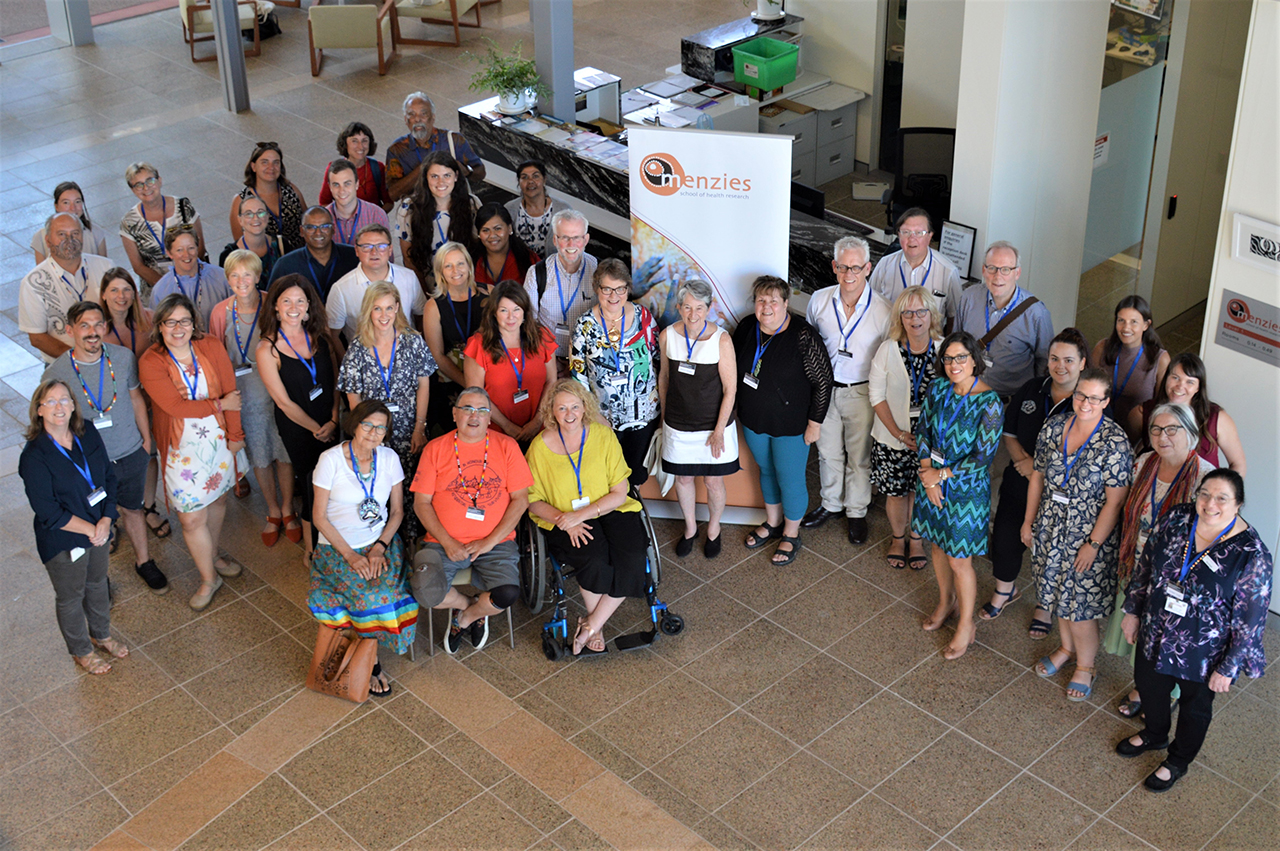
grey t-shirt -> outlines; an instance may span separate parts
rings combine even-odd
[[[111,420],[111,427],[97,427],[111,461],[117,461],[135,452],[143,446],[143,440],[135,417],[130,390],[140,387],[135,357],[128,348],[104,343],[105,358],[92,363],[77,362],[74,368],[71,362],[72,350],[62,354],[49,365],[42,376],[42,381],[56,378],[65,381],[71,389],[79,414],[87,421],[97,421],[100,414],[91,397],[99,395],[99,379],[101,378],[101,394],[98,400]]]

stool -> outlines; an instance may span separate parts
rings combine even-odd
[[[456,587],[471,585],[471,567],[457,571],[451,584]],[[431,608],[427,615],[429,644],[429,655],[434,657],[436,650],[434,640],[434,621],[432,615],[435,610]],[[513,619],[511,612],[511,607],[507,607],[505,611],[508,626],[510,647],[515,649]]]

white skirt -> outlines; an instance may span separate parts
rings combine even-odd
[[[681,476],[728,476],[740,470],[739,460],[738,430],[735,422],[725,429],[724,449],[718,458],[714,457],[707,443],[712,431],[680,431],[664,425],[662,431],[662,468],[665,473]]]

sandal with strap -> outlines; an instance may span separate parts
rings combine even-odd
[[[149,529],[158,539],[163,539],[169,537],[172,532],[172,529],[168,519],[159,514],[154,501],[152,504],[143,506],[144,518]],[[160,523],[154,526],[150,523],[148,518],[152,516],[160,518]]]
[[[76,665],[84,670],[91,675],[100,675],[108,673],[113,669],[110,663],[103,659],[95,653],[85,656],[73,656]]]
[[[1093,685],[1096,679],[1096,667],[1077,665],[1071,682],[1067,684],[1066,695],[1068,700],[1074,702],[1083,702],[1091,696]],[[1089,675],[1088,685],[1075,682],[1074,677],[1082,672]]]
[[[1030,624],[1028,634],[1029,638],[1036,641],[1043,640],[1048,637],[1052,627],[1051,622],[1033,618]]]
[[[301,525],[296,516],[292,514],[287,514],[282,519],[284,535],[292,542],[296,544],[301,543],[303,532]],[[293,527],[289,524],[298,524]]]
[[[905,552],[902,554],[886,553],[886,557],[887,563],[890,568],[899,570],[904,569],[907,565],[907,560]],[[906,536],[891,535],[892,540],[905,540]]]
[[[771,525],[766,522],[757,527],[767,530],[768,535],[760,536],[756,531],[752,531],[747,537],[744,542],[745,547],[749,550],[755,550],[760,548],[779,535],[783,527],[783,524]]]
[[[1052,653],[1044,657],[1035,665],[1034,670],[1039,677],[1047,679],[1055,676],[1063,666],[1072,658],[1074,654],[1062,647]],[[1061,664],[1055,664],[1052,660],[1052,656],[1056,653],[1061,651],[1068,654]]]
[[[1135,698],[1127,696],[1117,707],[1117,712],[1124,717],[1129,718],[1136,718],[1142,713],[1142,702],[1140,698]]]
[[[262,531],[260,535],[265,546],[272,547],[277,543],[283,523],[283,518],[268,516],[264,522],[274,528],[268,531]]]
[[[105,651],[115,658],[125,658],[129,656],[130,652],[127,646],[122,642],[112,637],[103,640],[91,639],[92,644],[97,648]]]
[[[908,555],[908,564],[912,570],[921,570],[928,565],[928,558],[923,555]],[[910,541],[919,541],[923,549],[923,540],[922,536],[910,535]]]
[[[790,551],[775,550],[771,560],[771,564],[776,567],[788,566],[793,563],[798,556],[801,545],[801,536],[798,534],[794,536],[781,536],[779,542],[779,548],[784,544],[790,543],[792,547]],[[783,557],[782,560],[778,560],[779,555]]]
[[[575,656],[585,655],[590,656],[601,655],[607,653],[607,649],[604,645],[603,639],[599,630],[587,626],[587,622],[583,619],[579,619],[578,627],[573,640],[572,653]],[[598,648],[590,645],[599,644]]]
[[[371,671],[371,686],[369,692],[370,697],[384,697],[389,696],[392,692],[392,688],[385,676],[382,667],[380,663],[376,663]],[[376,683],[377,689],[373,688]]]
[[[1003,610],[1020,599],[1022,595],[1020,590],[1015,585],[1010,591],[1006,592],[995,591],[993,596],[1007,598],[1003,606],[994,606],[989,602],[984,604],[981,608],[981,612],[978,617],[983,620],[993,620],[999,617]]]

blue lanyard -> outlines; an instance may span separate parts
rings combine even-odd
[[[1157,477],[1152,479],[1151,494],[1151,522],[1153,526],[1160,516],[1164,505],[1167,501],[1175,486],[1186,472],[1190,469],[1191,465],[1198,457],[1193,451],[1170,483],[1165,495],[1157,505],[1155,496],[1156,486],[1158,479],[1158,467],[1157,471]]]
[[[583,496],[581,477],[582,460],[587,434],[587,427],[584,423],[583,432],[576,465],[564,439],[563,434],[558,424],[557,429],[567,458],[575,474],[579,498]]]
[[[150,222],[146,217],[145,206],[140,202],[139,207],[140,217],[160,249],[163,256],[168,257],[168,253],[164,246],[164,241],[161,236],[157,235]],[[165,224],[167,220],[167,202],[162,193],[162,217],[160,221],[162,235],[165,228]]]
[[[502,263],[496,273],[489,267],[487,252],[483,258],[484,267],[489,276],[491,283],[495,285],[501,281],[500,275],[504,269],[511,254],[509,247]]]
[[[197,271],[194,291],[194,295],[189,297],[193,304],[198,306],[198,300],[200,291],[202,272],[202,266],[201,261],[197,260]],[[181,294],[187,297],[186,291],[181,279],[182,277],[175,269],[173,272],[175,280]]]
[[[77,470],[89,485],[91,491],[96,490],[96,486],[93,480],[89,463],[79,440],[78,436],[73,435],[73,439],[76,447],[80,452],[85,465],[82,467],[72,460],[70,453],[49,434],[49,438],[58,450]]]
[[[867,303],[850,329],[842,335],[841,349],[848,351],[848,342],[850,338],[869,311],[871,300],[871,294],[870,287],[866,287]],[[838,334],[840,331],[840,327],[842,323],[840,313],[836,303],[841,300],[838,291],[831,302],[833,311],[836,317]],[[861,297],[859,297],[858,303],[855,303],[855,310],[861,301]]]
[[[1071,471],[1079,456],[1090,442],[1101,427],[1105,418],[1100,418],[1087,438],[1068,460],[1067,442],[1070,429],[1078,417],[1073,416],[1064,432],[1063,445],[1063,464],[1065,469],[1062,484],[1066,487]]]
[[[311,345],[311,341],[308,333],[304,327],[304,334],[309,350],[313,350],[311,358],[304,358],[299,355],[282,329],[280,332],[280,336],[298,359],[304,366],[310,374],[313,383],[313,387],[318,385],[317,370],[315,362],[315,353]]]
[[[751,374],[758,378],[760,363],[763,355],[771,343],[786,327],[789,322],[789,314],[775,334],[771,335],[769,341],[765,342],[761,346],[761,335],[759,323],[757,321],[756,336],[757,341],[753,360]]]
[[[93,408],[101,413],[105,413],[113,407],[118,395],[114,373],[112,369],[113,385],[113,398],[111,404],[104,409],[102,405],[105,372],[110,365],[109,359],[104,348],[99,363],[99,375],[98,392],[96,398],[92,393],[81,375],[73,352],[69,354],[69,359],[86,395],[90,401]]]
[[[908,355],[907,360],[912,380],[912,391],[911,402],[916,403],[919,399],[919,393],[922,380],[928,369],[928,363],[932,356],[934,344],[931,338],[928,348],[922,359],[918,370],[911,366],[912,360],[909,344],[906,348]]]
[[[189,382],[186,371],[170,350],[166,346],[166,351],[179,370],[180,375],[190,392],[189,400],[196,401],[199,376],[199,368],[198,361],[193,347],[191,351],[194,372],[194,376]]]
[[[1210,549],[1214,546],[1227,534],[1232,530],[1238,518],[1233,518],[1232,522],[1214,539],[1208,547],[1198,553],[1193,552],[1196,531],[1198,524],[1198,515],[1193,521],[1191,532],[1184,553],[1184,560],[1178,580],[1180,584],[1187,575],[1191,567],[1198,563]]]
[[[87,272],[82,262],[80,270],[81,277],[86,287],[81,289],[77,289],[74,284],[74,274],[71,280],[68,280],[64,273],[60,273],[60,276],[69,289],[76,294],[79,301],[85,300],[87,289]]]
[[[315,262],[308,247],[307,252],[307,261],[308,271],[313,280],[319,293],[323,294],[327,293],[328,288],[331,278],[331,268],[335,265],[336,259],[336,252],[331,250],[330,260],[321,270],[325,275],[325,285],[322,286],[318,277],[315,271]]]
[[[622,312],[622,326],[620,332],[620,336],[616,350],[610,344],[609,349],[613,357],[615,365],[615,369],[618,373],[622,372],[621,354],[625,347],[627,338],[626,334],[627,324],[625,309],[625,303]],[[600,323],[604,331],[605,341],[608,344],[608,331],[604,320],[602,307],[600,313]],[[637,311],[637,330],[639,326],[639,315]]]
[[[931,272],[933,253],[931,248],[928,253],[929,262],[926,271],[925,275],[920,286],[924,287],[927,283],[928,277]],[[898,265],[898,269],[904,290],[909,286],[905,275],[902,270],[901,260]],[[905,260],[905,253],[902,259]]]
[[[130,351],[136,352],[136,332],[133,326],[131,324],[129,328],[131,335]],[[118,329],[113,326],[112,333],[116,336],[119,343],[123,346],[123,340]]]
[[[705,332],[709,324],[709,320],[704,320],[704,325],[698,336],[691,341],[687,333],[688,323],[682,323],[683,327],[683,334],[685,338],[687,347],[687,360],[691,362],[693,349],[697,342],[699,342],[702,336]]]
[[[247,339],[242,345],[238,324],[238,313],[234,299],[231,306],[232,314],[233,328],[237,349],[241,355],[242,363],[249,364],[248,351],[253,338],[253,331],[251,330]],[[256,308],[251,328],[256,327],[259,315],[262,307],[263,299],[259,296],[259,302]]]
[[[367,500],[368,499],[373,499],[374,490],[376,486],[377,468],[377,447],[374,448],[371,463],[371,471],[368,488],[365,485],[365,481],[360,473],[358,463],[355,457],[351,441],[348,441],[348,448],[353,470]]]
[[[467,301],[467,315],[468,319],[466,329],[459,323],[457,312],[452,299],[447,292],[444,295],[444,300],[449,307],[454,323],[458,330],[460,339],[465,343],[469,336],[472,318],[472,308],[473,298],[469,293]]]
[[[1116,361],[1113,368],[1113,386],[1115,388],[1112,394],[1113,399],[1119,397],[1123,392],[1128,383],[1139,360],[1144,355],[1145,351],[1139,351],[1126,374],[1124,381],[1117,385],[1119,362],[1120,357],[1118,352]]]
[[[1020,288],[1015,289],[1013,297],[1005,308],[997,313],[997,319],[998,319],[1018,304],[1021,299],[1022,294]],[[988,292],[985,304],[985,317],[986,331],[990,332],[991,326],[990,322],[992,298]]]
[[[560,272],[560,267],[558,259],[552,262],[555,268],[558,296],[560,302],[562,318],[566,325],[568,321],[568,310],[572,307],[578,296],[585,276],[586,266],[585,261],[582,261],[582,268],[579,274],[579,279],[569,300],[567,306],[564,298]]]
[[[449,215],[448,213],[437,211],[435,215],[433,224],[439,240],[432,246],[433,250],[443,243],[447,241],[447,232],[441,225],[441,219]]]
[[[394,339],[388,365],[384,370],[376,346],[371,347],[379,369],[380,377],[385,390],[387,400],[390,400],[392,395],[390,378],[395,362],[395,355],[398,338]]]
[[[341,220],[338,214],[335,200],[330,206],[330,211],[338,237],[337,242],[345,244],[350,244],[347,239],[342,227]],[[357,198],[356,210],[351,220],[352,224],[351,233],[354,234],[358,228],[362,202]]]
[[[515,362],[512,358],[505,342],[500,339],[500,343],[507,358],[516,376],[517,382],[517,391],[522,390],[522,379],[525,365],[523,364],[518,368]]]
[[[962,395],[957,395],[952,391],[951,395],[955,399],[954,410],[948,420],[946,425],[943,430],[938,436],[938,443],[944,442],[947,435],[951,433],[951,428],[957,418],[964,407],[964,402],[974,390],[979,379],[975,377],[969,391]]]

